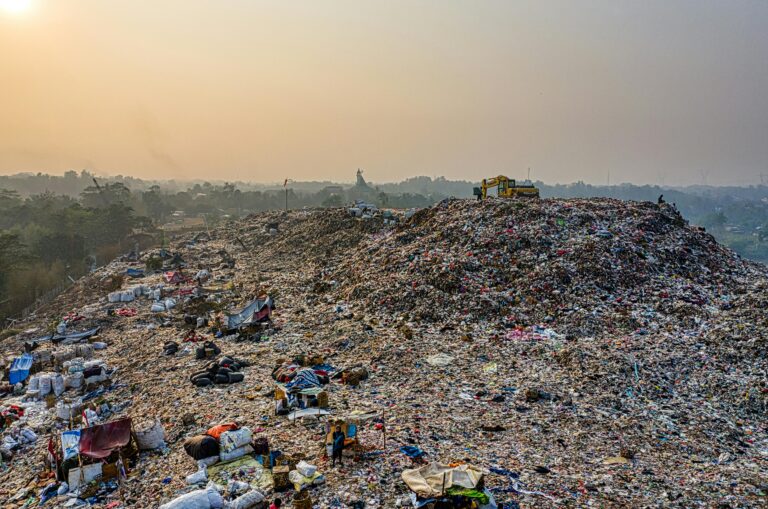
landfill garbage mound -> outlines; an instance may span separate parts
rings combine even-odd
[[[545,507],[764,507],[768,499],[768,270],[718,245],[707,232],[689,226],[671,205],[600,200],[448,200],[419,212],[383,211],[352,215],[347,209],[305,210],[254,215],[204,232],[186,234],[133,260],[115,261],[81,280],[17,328],[25,331],[0,343],[6,372],[0,383],[0,499],[8,509],[44,502],[47,507],[263,507],[279,496],[284,507],[347,508],[435,507]]]
[[[669,320],[691,324],[706,317],[711,307],[720,308],[724,304],[721,298],[749,278],[766,274],[761,266],[748,263],[718,244],[710,234],[689,227],[671,206],[660,207],[650,203],[627,203],[616,200],[472,201],[455,200],[417,213],[411,220],[388,235],[368,240],[326,279],[335,281],[337,297],[363,302],[368,309],[382,308],[392,313],[405,313],[413,320],[425,320],[448,325],[458,325],[455,321],[502,320],[508,328],[557,322],[559,331],[580,338],[608,330],[656,329]]]

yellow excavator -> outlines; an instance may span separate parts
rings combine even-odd
[[[500,175],[489,179],[483,179],[481,183],[481,187],[473,187],[473,193],[479,200],[488,198],[488,189],[497,187],[497,196],[501,198],[539,198],[539,189],[528,180],[522,183],[517,183],[514,179],[510,179],[505,176]]]

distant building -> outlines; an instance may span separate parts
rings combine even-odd
[[[363,174],[362,170],[358,168],[356,176],[356,184],[355,186],[359,188],[367,188],[369,187],[367,183],[364,179],[362,175]]]

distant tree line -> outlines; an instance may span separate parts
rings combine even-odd
[[[104,264],[133,248],[135,238],[141,233],[164,238],[158,228],[181,217],[202,216],[208,225],[262,211],[288,208],[319,207],[338,207],[356,200],[364,200],[382,206],[403,208],[428,206],[446,196],[440,195],[411,193],[389,194],[367,184],[346,189],[336,185],[326,186],[317,191],[297,191],[290,187],[285,189],[241,190],[234,184],[197,183],[182,191],[171,191],[156,184],[145,186],[138,180],[139,190],[133,190],[123,181],[97,180],[87,172],[70,172],[61,178],[38,174],[27,176],[35,185],[42,184],[55,187],[64,182],[63,188],[69,192],[80,189],[76,197],[66,194],[55,194],[49,190],[24,196],[16,189],[0,188],[0,320],[3,324],[48,291],[71,278],[80,277],[96,264]],[[10,182],[25,182],[23,178],[16,176]],[[21,189],[35,188],[27,183]]]
[[[150,225],[147,220],[136,215],[129,203],[130,192],[119,197],[111,197],[108,193],[97,200],[87,191],[79,200],[49,192],[30,196],[22,199],[15,190],[0,189],[0,318],[4,322],[7,317],[14,315],[51,289],[71,278],[76,278],[84,274],[93,263],[110,261],[126,247],[126,243],[135,229]],[[112,185],[108,191],[117,191]]]

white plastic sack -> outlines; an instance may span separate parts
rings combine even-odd
[[[80,358],[70,360],[64,363],[64,369],[71,374],[77,373],[81,373],[84,369],[84,363],[83,365],[84,359]]]
[[[168,310],[172,309],[176,306],[176,302],[175,299],[171,298],[169,298],[164,301],[165,305],[165,308]]]
[[[159,509],[220,509],[224,507],[224,501],[220,494],[214,489],[208,488],[203,490],[196,490],[181,496],[165,504],[161,505]]]
[[[251,509],[264,502],[265,498],[263,494],[259,491],[253,490],[239,497],[230,503],[230,509]]]
[[[194,473],[187,476],[185,480],[187,484],[191,485],[205,482],[208,480],[207,469],[201,469]]]
[[[250,484],[246,482],[234,480],[230,479],[227,485],[227,493],[232,497],[245,493],[251,489]]]
[[[150,309],[152,313],[153,312],[161,312],[165,311],[165,306],[161,303],[153,303]]]
[[[45,397],[50,393],[52,388],[52,384],[50,375],[41,375],[39,378],[39,385],[40,397]]]
[[[254,452],[254,450],[250,445],[246,445],[239,448],[233,450],[229,452],[222,451],[220,454],[220,458],[222,462],[231,461],[235,459],[239,458],[247,454],[250,454]]]
[[[52,391],[56,397],[60,396],[65,390],[65,382],[64,378],[61,374],[57,374],[52,377],[51,383],[52,381]]]
[[[134,300],[135,296],[133,290],[127,290],[123,292],[122,291],[120,298],[121,302],[130,302]]]
[[[64,403],[64,402],[59,401],[55,407],[57,419],[66,421],[72,417],[72,411],[71,406]]]
[[[246,427],[243,427],[236,430],[225,432],[220,435],[220,441],[221,452],[230,452],[238,448],[242,447],[251,443],[252,439],[252,433],[250,429]]]
[[[65,383],[66,387],[72,388],[74,389],[78,389],[82,386],[84,378],[82,372],[77,372],[69,375],[65,377]]]
[[[135,433],[138,446],[140,450],[149,450],[158,449],[164,446],[165,432],[160,420],[155,420],[152,424],[144,429],[137,430]]]
[[[288,476],[289,480],[294,486],[295,490],[300,490],[304,488],[304,486],[308,486],[312,484],[313,480],[312,478],[304,476],[297,470],[290,471]]]
[[[296,466],[296,468],[303,476],[311,478],[315,473],[317,471],[317,467],[306,462],[302,460]]]
[[[90,344],[92,346],[94,350],[102,350],[106,348],[107,348],[107,344],[103,342],[95,342]]]
[[[203,458],[204,459],[197,460],[198,468],[200,469],[204,469],[219,462],[220,460],[219,456],[211,456],[213,457]]]
[[[24,438],[26,443],[31,443],[37,441],[37,436],[32,430],[28,428],[24,428],[21,432],[21,436]]]
[[[120,292],[113,292],[108,294],[108,302],[111,303],[115,303],[120,302],[121,294]]]
[[[67,421],[77,415],[79,408],[75,405],[70,405],[60,401],[56,406],[56,410],[57,418],[64,421]]]
[[[27,392],[34,391],[38,391],[39,393],[39,377],[35,376],[34,376],[32,377],[31,377],[28,383]]]

